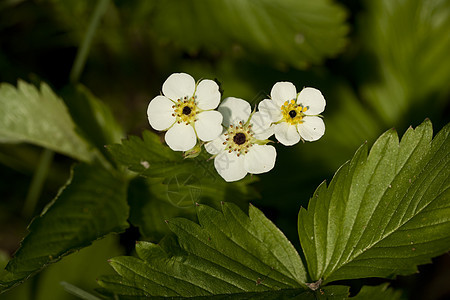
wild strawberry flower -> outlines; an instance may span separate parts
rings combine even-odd
[[[174,73],[167,78],[162,87],[163,95],[157,96],[151,100],[148,106],[147,112],[149,123],[155,130],[162,131],[167,131],[165,135],[165,140],[167,144],[172,150],[179,151],[186,151],[192,149],[197,143],[197,138],[205,142],[211,141],[217,138],[222,132],[222,114],[214,110],[218,106],[221,96],[218,85],[214,81],[206,79],[196,83],[194,79],[191,75],[184,73]]]
[[[269,171],[274,167],[276,156],[276,151],[274,147],[270,145],[266,145],[269,141],[267,140],[273,133],[270,126],[271,120],[265,116],[258,112],[251,113],[251,108],[248,102],[239,98],[229,97],[224,100],[218,108],[219,112],[223,114],[223,124],[225,127],[224,133],[216,139],[206,144],[205,148],[207,152],[214,155],[214,165],[218,173],[228,182],[240,180],[245,177],[247,173],[256,174],[264,173]]]
[[[314,88],[307,87],[297,94],[296,87],[290,82],[277,82],[273,87],[271,91],[271,99],[266,99],[260,102],[258,106],[260,112],[271,119],[274,127],[275,138],[284,145],[289,146],[298,143],[300,139],[308,141],[315,141],[321,138],[325,131],[325,126],[323,121],[318,115],[324,111],[326,103],[324,98],[320,91]]]

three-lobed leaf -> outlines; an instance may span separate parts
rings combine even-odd
[[[298,294],[305,290],[306,274],[301,260],[295,249],[281,232],[256,207],[250,206],[249,217],[234,204],[223,203],[221,212],[202,204],[197,206],[198,224],[183,218],[176,218],[168,221],[169,228],[175,234],[177,239],[169,236],[158,245],[146,242],[139,242],[135,248],[139,257],[118,257],[111,259],[110,263],[118,275],[100,278],[99,283],[111,293],[121,296],[179,296],[183,297],[206,296],[252,292],[262,293],[277,290],[287,290],[298,289]]]
[[[97,154],[99,152],[94,148],[76,132],[76,127],[63,101],[55,95],[48,85],[42,83],[40,91],[33,85],[19,80],[17,88],[9,84],[5,83],[0,84],[0,142],[8,142],[12,143],[25,142],[35,144],[72,157],[85,162],[91,162]]]
[[[309,274],[313,280],[323,280],[327,282],[336,280],[369,277],[391,277],[397,275],[406,275],[415,272],[417,265],[429,262],[431,258],[450,250],[450,191],[449,187],[450,161],[449,124],[432,140],[432,127],[430,121],[426,121],[414,130],[409,128],[399,144],[397,134],[392,130],[388,131],[377,140],[367,157],[367,145],[363,145],[356,153],[352,160],[340,168],[328,187],[324,183],[317,189],[306,210],[302,208],[299,213],[298,227],[300,240],[308,265]]]
[[[61,257],[86,246],[111,232],[120,232],[128,227],[127,219],[129,210],[126,199],[127,182],[110,171],[97,167],[81,164],[73,168],[72,175],[67,184],[49,206],[29,226],[30,233],[26,236],[19,249],[6,267],[6,271],[0,274],[0,292],[22,282],[49,264],[58,261]]]
[[[367,145],[363,145],[356,153],[352,160],[340,168],[328,187],[324,184],[319,187],[310,202],[308,210],[301,209],[299,213],[299,235],[308,267],[308,275],[297,252],[277,228],[258,210],[251,205],[248,216],[233,204],[223,203],[221,212],[204,205],[198,205],[197,210],[199,224],[180,218],[168,221],[168,226],[175,236],[168,236],[158,245],[141,241],[136,248],[139,257],[118,257],[111,260],[111,265],[119,275],[103,277],[99,282],[103,287],[102,294],[123,299],[153,296],[234,298],[239,299],[289,298],[308,299],[342,299],[348,297],[348,288],[343,286],[320,286],[336,280],[370,277],[389,277],[409,274],[415,271],[417,265],[429,262],[432,257],[450,250],[450,233],[449,178],[450,174],[449,137],[450,125],[446,126],[432,141],[432,124],[427,120],[414,130],[410,127],[399,144],[397,135],[392,129],[379,138],[367,156]],[[400,298],[399,293],[384,285],[377,287],[364,287],[354,299]],[[306,283],[311,279],[316,282]]]

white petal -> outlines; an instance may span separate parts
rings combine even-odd
[[[186,96],[189,97],[193,96],[195,89],[195,82],[194,78],[190,75],[185,73],[175,73],[171,74],[163,84],[162,90],[164,95],[170,99],[175,101]]]
[[[307,115],[317,115],[324,111],[326,103],[325,99],[320,91],[314,88],[306,87],[300,93],[297,100],[297,104],[301,104],[304,107],[308,107],[308,110],[304,113]]]
[[[250,121],[250,123],[252,126],[252,130],[255,134],[255,138],[260,140],[264,140],[269,138],[273,133],[273,128],[274,127],[270,126],[272,122],[269,116],[265,114],[258,111],[258,112],[254,113]]]
[[[171,100],[163,96],[157,96],[151,100],[148,106],[147,113],[149,122],[152,128],[159,131],[166,130],[174,123],[176,118],[172,114],[174,113],[174,109],[171,107],[175,104]]]
[[[276,151],[274,147],[270,145],[262,145],[254,144],[249,150],[247,154],[244,155],[245,161],[244,165],[247,172],[254,174],[259,174],[264,173],[270,171],[274,167],[276,158]]]
[[[297,95],[296,87],[290,82],[277,82],[273,87],[271,91],[271,96],[272,100],[274,100],[277,105],[281,107],[286,101],[290,101],[291,100],[296,99]]]
[[[194,124],[197,134],[198,138],[203,141],[211,141],[217,138],[222,132],[223,128],[221,124],[223,118],[221,113],[217,111],[205,111],[198,114],[198,118]]]
[[[215,157],[214,161],[214,165],[216,169],[219,174],[224,180],[228,182],[240,180],[246,176],[247,172],[244,167],[244,154],[238,157],[234,152],[230,153],[227,151],[223,151]]]
[[[167,132],[165,135],[165,140],[167,144],[172,150],[177,151],[186,151],[191,149],[195,146],[197,141],[196,136],[194,129],[190,124],[186,125],[185,123],[175,123]]]
[[[286,146],[290,146],[295,144],[299,142],[300,140],[300,136],[295,125],[290,125],[285,122],[281,122],[283,123],[277,124],[274,127],[274,131],[276,139],[281,143]]]
[[[221,96],[217,83],[211,80],[202,80],[198,85],[195,94],[197,98],[198,107],[203,110],[215,109],[219,104]]]
[[[251,109],[250,104],[246,101],[242,99],[233,97],[229,97],[224,99],[217,110],[223,115],[223,123],[225,127],[227,127],[232,124],[236,124],[240,122],[238,121],[246,122],[251,113]]]
[[[217,138],[212,141],[205,144],[205,150],[209,153],[213,155],[219,154],[220,152],[224,151],[226,145],[222,144],[226,141],[226,136],[223,134]]]
[[[319,139],[324,135],[325,129],[325,125],[323,121],[320,117],[312,116],[305,116],[303,119],[303,123],[298,125],[297,124],[298,130],[298,131],[303,139],[307,141],[315,141]]]
[[[282,119],[281,106],[277,105],[275,101],[270,99],[264,99],[259,103],[258,107],[259,111],[270,118],[272,122],[277,122],[281,120]]]

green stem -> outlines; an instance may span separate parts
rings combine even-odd
[[[70,83],[76,83],[78,82],[86,61],[94,35],[96,31],[101,18],[106,11],[110,0],[99,0],[90,21],[90,23],[80,48],[78,50],[76,58],[70,74]]]
[[[32,179],[31,185],[28,191],[23,210],[23,215],[28,218],[32,216],[34,212],[37,202],[41,194],[43,186],[45,181],[53,159],[54,152],[48,149],[44,149],[40,157],[38,165]]]
[[[75,60],[70,73],[70,81],[73,85],[78,82],[86,61],[92,42],[95,33],[99,24],[101,18],[104,14],[109,4],[109,0],[99,0],[90,21],[89,26],[81,45],[78,50]],[[42,191],[43,187],[45,181],[54,156],[54,152],[48,149],[44,149],[39,161],[39,165],[35,171],[25,202],[23,210],[23,215],[26,217],[31,217],[34,211]]]

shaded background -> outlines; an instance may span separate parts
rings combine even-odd
[[[417,126],[426,118],[431,118],[436,133],[449,121],[450,95],[450,2],[437,0],[322,1],[205,1],[133,1],[117,0],[109,2],[95,35],[80,80],[91,92],[109,106],[127,134],[140,135],[144,129],[150,129],[145,112],[149,101],[160,92],[162,83],[173,72],[186,72],[197,78],[218,79],[225,95],[244,98],[254,105],[268,96],[274,83],[278,81],[292,81],[299,90],[305,85],[321,89],[327,101],[324,119],[326,126],[325,136],[317,142],[285,147],[277,144],[278,157],[274,171],[260,176],[254,186],[261,196],[251,201],[276,223],[294,244],[299,247],[296,226],[298,208],[307,204],[316,187],[324,180],[330,180],[337,168],[350,158],[359,146],[366,141],[370,144],[383,132],[394,126],[401,136],[409,125]],[[70,73],[79,47],[86,33],[97,1],[59,0],[5,0],[0,3],[0,81],[15,84],[19,78],[35,83],[45,81],[57,92],[63,93],[70,81]],[[21,144],[0,144],[0,266],[4,264],[17,248],[26,231],[27,224],[56,194],[60,186],[67,180],[72,160],[62,155],[55,155],[38,203],[29,212],[25,209],[28,190],[42,152],[40,147]],[[1,296],[5,299],[73,299],[59,286],[59,281],[66,281],[89,290],[96,287],[94,278],[109,271],[106,260],[119,254],[129,252],[140,232],[132,228],[119,238],[112,236],[62,260],[21,286]],[[445,299],[450,297],[450,258],[447,254],[435,259],[435,264],[422,266],[420,274],[391,280],[393,286],[404,290],[405,299]],[[386,280],[368,279],[348,282],[355,294],[362,284],[376,284]]]

